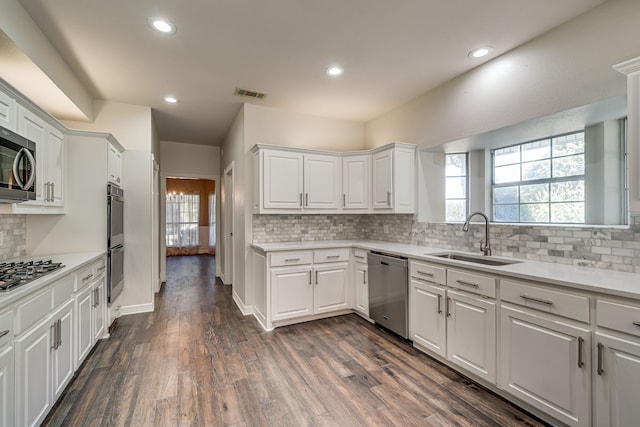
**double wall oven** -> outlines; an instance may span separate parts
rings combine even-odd
[[[123,190],[119,187],[113,184],[108,184],[107,189],[107,231],[108,243],[107,296],[109,303],[113,302],[122,291],[124,286],[124,203]]]

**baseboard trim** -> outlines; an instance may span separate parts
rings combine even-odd
[[[153,303],[147,303],[145,304],[138,304],[134,305],[122,306],[119,309],[119,316],[144,313],[152,312],[154,311],[154,307]]]
[[[233,293],[233,300],[244,316],[252,315],[253,313],[253,306],[245,306],[245,305],[235,291]]]

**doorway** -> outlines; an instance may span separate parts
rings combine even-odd
[[[179,177],[166,177],[165,206],[165,256],[194,255],[208,255],[215,256],[216,244],[216,181],[207,179],[198,179]]]

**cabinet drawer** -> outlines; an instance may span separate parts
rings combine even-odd
[[[339,249],[328,249],[318,250],[314,251],[313,258],[314,263],[332,262],[345,261],[349,261],[349,248],[341,248]]]
[[[489,276],[485,276],[480,274],[452,269],[448,269],[447,274],[447,286],[453,288],[493,298],[495,298],[496,292],[495,293],[496,282],[494,278]]]
[[[50,288],[44,292],[16,304],[15,331],[15,335],[19,334],[43,319],[48,315],[52,308],[52,292]]]
[[[70,275],[65,277],[57,282],[52,286],[53,300],[53,308],[57,307],[71,298],[73,294],[75,286],[75,275]]]
[[[367,257],[368,251],[361,249],[354,249],[353,252],[354,261],[360,263],[367,263]]]
[[[95,277],[98,277],[102,275],[106,272],[106,259],[107,258],[103,257],[98,260],[93,263],[92,262],[92,266],[93,272]]]
[[[13,328],[13,319],[11,310],[8,310],[0,314],[0,350],[5,345],[10,342],[13,338],[14,333]]]
[[[596,303],[596,309],[597,325],[633,335],[640,336],[640,305],[633,305],[629,303],[623,303],[598,299]]]
[[[535,285],[507,280],[501,280],[501,300],[525,306],[569,318],[588,323],[590,318],[589,311],[589,297],[562,291],[553,290]]]
[[[278,252],[271,254],[270,263],[270,267],[293,265],[311,264],[313,260],[313,252]]]
[[[92,265],[88,265],[79,270],[76,274],[76,291],[81,289],[90,283],[91,283],[94,276],[93,267]]]
[[[445,268],[417,261],[410,260],[409,265],[409,269],[410,277],[420,279],[418,280],[444,285],[446,284],[446,272]]]

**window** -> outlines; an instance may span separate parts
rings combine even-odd
[[[182,194],[168,193],[166,196],[166,247],[197,247],[199,243],[198,231],[200,198],[199,194]]]
[[[492,189],[493,221],[500,222],[565,223],[585,223],[585,152],[584,131],[572,133],[498,149],[492,151],[492,168],[493,172]]]
[[[459,221],[464,222],[468,213],[468,204],[467,153],[462,153],[458,154],[445,154],[445,197],[446,201],[445,214],[445,221],[450,222]]]

